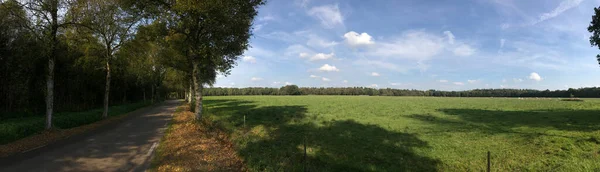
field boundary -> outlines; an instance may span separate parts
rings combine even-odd
[[[143,114],[165,103],[161,102],[146,106],[124,114],[122,114],[89,124],[67,129],[54,130],[49,132],[45,131],[43,133],[30,136],[4,145],[0,145],[0,166],[6,166],[21,161],[30,157],[75,143],[95,134],[109,130],[122,123],[132,118]],[[27,144],[23,147],[21,147],[22,144],[31,142],[34,144]],[[45,137],[49,137],[49,139],[44,139]]]

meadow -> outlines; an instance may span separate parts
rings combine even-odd
[[[204,111],[205,117],[216,123],[227,132],[237,151],[250,171],[303,171],[305,167],[310,171],[482,171],[486,168],[487,151],[491,153],[491,171],[600,171],[600,99],[585,99],[585,101],[560,101],[556,99],[477,98],[396,97],[364,96],[235,96],[211,97],[204,97]],[[306,146],[306,158],[304,154],[304,146]]]

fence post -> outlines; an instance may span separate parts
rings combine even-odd
[[[490,151],[488,151],[487,154],[487,172],[491,172],[490,165],[491,167],[490,158]]]

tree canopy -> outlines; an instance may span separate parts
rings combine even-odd
[[[252,24],[258,7],[265,3],[261,0],[233,0],[229,1],[213,0],[198,1],[190,0],[30,0],[23,1],[7,0],[0,3],[0,82],[9,84],[0,84],[0,119],[37,115],[46,112],[46,129],[52,128],[52,115],[54,111],[79,111],[103,106],[105,115],[110,105],[149,100],[160,100],[168,96],[174,98],[193,97],[197,100],[195,105],[201,107],[201,91],[204,85],[212,86],[218,74],[227,75],[235,65],[238,58],[248,47]],[[201,109],[197,111],[199,119]]]

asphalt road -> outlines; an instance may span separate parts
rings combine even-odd
[[[134,111],[126,120],[113,125],[108,128],[91,133],[63,145],[55,145],[49,146],[48,150],[41,150],[20,160],[0,167],[0,171],[4,172],[13,171],[33,171],[37,172],[52,171],[144,171],[149,165],[151,156],[163,135],[172,114],[177,106],[179,101],[175,100],[169,100],[156,106]]]

